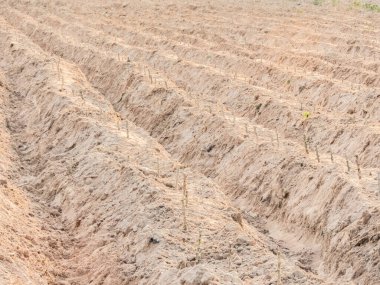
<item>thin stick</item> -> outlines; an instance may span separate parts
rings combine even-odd
[[[280,254],[278,250],[277,255],[278,261],[277,266],[277,270],[278,276],[277,285],[281,285],[282,284],[281,277],[281,263]]]
[[[350,172],[350,167],[349,162],[347,158],[347,156],[345,157],[346,159],[347,171]]]
[[[127,119],[126,124],[127,136],[128,140],[130,138],[129,131],[129,123]]]
[[[304,145],[306,153],[307,154],[309,154],[307,143],[307,138],[305,133],[303,136],[304,141]]]
[[[160,177],[160,161],[158,157],[157,160],[157,177]]]
[[[58,59],[57,65],[58,77],[60,74],[60,58],[61,60],[60,56]]]
[[[188,205],[188,198],[187,183],[187,177],[188,176],[184,175],[183,180],[183,194],[185,201],[186,208]]]
[[[330,148],[330,156],[331,162],[334,162],[333,155],[332,151],[331,150]]]
[[[178,186],[179,174],[179,168],[178,165],[176,171],[175,186],[175,190],[177,191],[178,190]]]
[[[277,146],[279,149],[279,136],[277,128],[276,129],[276,134]]]
[[[320,159],[318,150],[318,146],[316,144],[315,149],[318,162],[320,162]]]
[[[358,155],[355,155],[357,168],[358,174],[359,179],[361,179],[361,172],[360,168]]]
[[[198,264],[201,260],[201,237],[202,239],[201,231],[199,231],[199,234],[197,244],[196,260],[196,261]]]
[[[229,256],[228,265],[228,269],[231,270],[232,256],[232,244],[233,243],[229,242]]]
[[[183,218],[183,227],[184,231],[187,231],[187,222],[186,213],[185,200],[183,199],[180,201],[182,202]]]

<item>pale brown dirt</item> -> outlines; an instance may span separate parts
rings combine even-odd
[[[355,7],[344,0],[335,7],[329,2],[319,6],[309,1],[97,1],[8,1],[0,2],[0,240],[0,284],[259,284],[343,284],[378,285],[380,279],[380,14]],[[308,154],[304,146],[304,135],[308,140]]]

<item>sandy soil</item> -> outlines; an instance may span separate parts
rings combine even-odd
[[[343,284],[377,285],[380,280],[380,14],[346,1],[123,1],[46,1],[9,1],[0,1],[0,214],[0,284],[164,284]]]

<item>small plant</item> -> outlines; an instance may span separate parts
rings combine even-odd
[[[366,9],[370,11],[376,12],[380,12],[380,6],[376,4],[372,3],[366,3],[362,6]]]
[[[310,112],[308,111],[304,111],[302,114],[305,120],[309,118],[310,116]]]
[[[322,6],[322,5],[324,1],[322,0],[313,0],[313,4],[317,6]]]
[[[362,2],[359,0],[355,0],[352,2],[352,6],[355,8],[361,8],[362,6]]]

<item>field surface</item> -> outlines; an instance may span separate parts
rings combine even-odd
[[[89,1],[5,0],[0,3],[0,285],[174,284],[191,285],[222,284],[287,285],[338,284],[379,285],[380,281],[380,11],[377,1],[200,1],[120,1]]]

